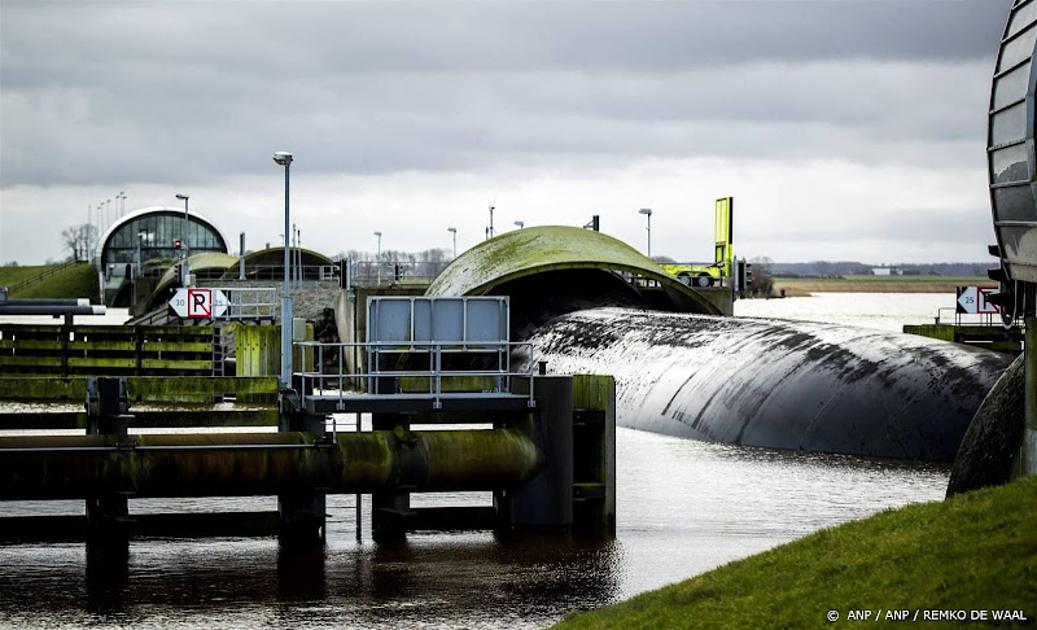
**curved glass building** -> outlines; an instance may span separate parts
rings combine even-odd
[[[145,277],[159,277],[167,270],[177,254],[174,243],[178,240],[185,242],[191,255],[206,252],[228,253],[227,241],[219,229],[203,216],[190,211],[185,227],[184,210],[165,206],[144,208],[125,215],[111,225],[99,241],[96,261],[105,302],[110,305],[121,304],[127,299],[120,296],[134,279]]]

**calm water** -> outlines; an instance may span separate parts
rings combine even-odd
[[[938,467],[837,456],[815,456],[703,443],[623,429],[617,431],[618,522],[616,539],[602,543],[554,536],[530,536],[499,540],[488,533],[412,535],[404,546],[386,546],[354,542],[353,497],[329,497],[329,538],[325,551],[300,557],[280,551],[274,539],[152,540],[131,542],[129,563],[112,567],[88,565],[83,544],[20,545],[0,546],[0,624],[35,625],[250,627],[400,627],[541,627],[572,611],[609,603],[710,569],[826,527],[907,503],[941,499],[947,472]],[[739,303],[739,315],[823,320],[885,328],[932,318],[937,307],[953,304],[953,295],[826,295],[819,297]],[[133,502],[131,511],[274,509],[273,498]],[[488,504],[488,494],[423,496],[415,505]],[[39,504],[0,504],[4,514],[38,512]],[[80,504],[65,502],[46,505],[49,512],[81,512]],[[877,305],[872,316],[852,312],[864,304]]]

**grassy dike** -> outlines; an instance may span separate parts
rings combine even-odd
[[[10,297],[22,299],[37,298],[87,298],[96,303],[99,299],[98,280],[96,271],[90,263],[82,263],[67,267],[26,287],[12,292]],[[33,278],[53,266],[43,265],[41,266],[15,267],[0,267],[0,286],[12,286],[23,280]]]
[[[848,619],[851,610],[870,610],[872,625],[878,610],[909,610],[908,624],[916,609],[922,622],[926,610],[965,610],[1022,609],[1032,625],[1037,614],[1037,478],[1031,477],[1003,486],[966,493],[945,501],[904,507],[826,530],[615,605],[569,616],[555,628],[704,628],[809,627],[862,623]],[[834,625],[825,619],[830,609],[840,614]]]

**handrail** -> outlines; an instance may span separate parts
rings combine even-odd
[[[322,394],[304,394],[309,391],[320,392],[336,390],[340,406],[344,402],[347,382],[356,382],[359,386],[354,389],[368,396],[381,397],[416,395],[433,398],[433,408],[441,408],[443,398],[472,398],[489,395],[485,392],[444,393],[442,387],[443,378],[488,376],[497,379],[494,394],[507,394],[511,392],[510,381],[511,377],[528,377],[530,381],[528,406],[535,407],[533,377],[536,363],[532,343],[504,341],[447,341],[405,341],[400,343],[386,342],[336,342],[296,341],[293,345],[299,348],[303,365],[316,358],[316,369],[295,371],[293,375],[300,378],[304,397],[329,398]],[[413,377],[430,379],[428,394],[382,394],[377,391],[377,378]],[[390,370],[378,369],[377,357],[379,352],[427,354],[429,362],[429,369],[410,369]],[[497,369],[448,369],[443,367],[443,354],[486,354],[497,352]],[[364,348],[368,355],[368,365],[375,366],[367,371],[347,371],[346,350]],[[528,349],[526,370],[511,370],[511,349],[523,347]],[[325,371],[329,364],[325,355],[326,348],[334,352],[329,357],[333,371]]]

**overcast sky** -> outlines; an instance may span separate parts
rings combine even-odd
[[[383,249],[450,247],[449,226],[456,226],[461,250],[483,239],[488,203],[496,203],[496,229],[513,229],[513,223],[581,225],[599,213],[604,231],[643,249],[646,237],[641,207],[653,207],[653,252],[688,261],[711,258],[712,201],[726,195],[736,196],[735,253],[792,262],[825,259],[895,262],[983,261],[993,239],[984,168],[985,114],[994,55],[1010,0],[609,3],[96,2],[0,1],[0,260],[28,264],[61,257],[60,230],[87,219],[88,208],[125,190],[128,208],[175,204],[181,191],[235,243],[244,230],[252,248],[276,240],[283,220],[283,174],[270,158],[275,150],[293,151],[292,210],[306,245],[331,254],[350,249],[375,250],[374,230],[383,231]]]

